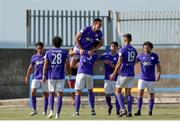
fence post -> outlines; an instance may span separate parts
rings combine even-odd
[[[26,16],[27,14],[26,19],[26,23],[27,37],[27,44],[26,44],[28,49],[29,46],[31,41],[31,10],[28,9],[26,12]]]
[[[111,41],[113,41],[113,14],[111,10],[108,11],[107,24],[107,45],[105,45],[106,47],[106,51],[109,51],[109,46]]]

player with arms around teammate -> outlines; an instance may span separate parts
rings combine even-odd
[[[115,79],[111,81],[109,78],[109,75],[112,74],[117,63],[118,59],[119,56],[117,52],[118,48],[118,43],[116,42],[111,42],[110,47],[110,52],[105,52],[102,56],[98,57],[104,62],[105,74],[104,82],[105,96],[106,102],[108,106],[108,110],[107,114],[110,115],[112,111],[113,105],[112,107],[111,99],[111,95],[114,93],[116,84],[117,76],[119,75],[116,75]],[[116,100],[116,112],[118,116],[119,114],[120,107],[119,104],[117,100],[117,97]]]
[[[75,38],[76,40],[76,44],[74,48],[73,47],[73,52],[77,54],[73,55],[70,63],[71,69],[76,68],[77,62],[80,57],[80,49],[81,51],[88,50],[88,54],[91,54],[91,56],[94,52],[96,50],[102,46],[103,44],[103,40],[104,42],[102,31],[100,30],[102,25],[102,20],[98,18],[97,18],[93,20],[93,24],[92,26],[88,26],[80,30],[79,34],[78,32]],[[93,49],[93,45],[95,42],[99,42],[99,44],[94,48]]]
[[[51,49],[47,51],[45,55],[45,59],[43,71],[43,81],[46,81],[45,78],[46,73],[48,72],[48,86],[50,93],[49,99],[50,103],[50,113],[48,116],[48,118],[52,118],[53,117],[54,99],[54,95],[56,91],[57,95],[57,106],[56,117],[54,118],[58,119],[59,118],[62,105],[62,97],[64,88],[65,80],[65,64],[68,71],[68,74],[70,74],[70,66],[68,58],[68,54],[66,50],[60,48],[62,41],[63,40],[59,37],[57,36],[55,37],[54,37],[52,41],[53,43],[54,48]]]
[[[43,83],[42,79],[43,71],[44,60],[43,56],[44,58],[43,48],[44,46],[42,42],[39,42],[35,45],[37,53],[32,56],[30,65],[29,66],[25,79],[25,83],[28,84],[29,77],[32,72],[33,72],[33,78],[31,88],[31,98],[33,111],[30,114],[30,116],[35,116],[33,115],[37,114],[36,107],[36,90],[41,87],[43,91],[44,101],[44,110],[43,115],[46,115],[48,106],[48,85],[47,83]]]
[[[88,90],[89,103],[91,110],[91,115],[96,115],[94,107],[95,105],[95,96],[93,92],[93,66],[95,62],[98,57],[98,56],[95,52],[91,55],[89,55],[87,50],[85,50],[80,52],[81,54],[80,60],[77,73],[75,85],[76,94],[75,97],[75,113],[73,115],[75,116],[79,116],[79,113],[81,101],[80,97],[81,95],[81,91],[86,85],[86,87]],[[99,42],[95,42],[94,45],[95,48]]]
[[[140,116],[141,114],[141,109],[143,102],[143,98],[144,90],[147,86],[148,91],[150,95],[149,104],[149,115],[152,115],[153,108],[154,104],[155,92],[154,87],[155,89],[156,82],[160,80],[161,70],[161,68],[159,58],[157,54],[153,52],[151,52],[153,48],[153,44],[149,41],[145,42],[144,42],[143,46],[144,52],[139,55],[138,54],[137,61],[138,63],[139,61],[141,65],[141,69],[140,78],[138,82],[138,89],[139,91],[138,96],[137,109],[137,113],[136,111],[135,116]],[[157,67],[157,73],[155,76],[155,67]]]
[[[123,117],[121,116],[126,115],[128,117],[132,117],[132,103],[131,88],[133,87],[134,81],[135,80],[134,77],[135,75],[134,68],[136,60],[137,52],[135,48],[130,45],[132,38],[131,34],[124,34],[123,36],[125,44],[120,50],[119,53],[119,58],[114,71],[110,76],[110,80],[114,80],[115,77],[118,71],[118,78],[116,82],[116,94],[119,104],[121,108],[120,117]],[[121,93],[123,88],[125,88],[125,94],[127,99],[128,109],[128,113],[127,110],[125,108],[122,93]]]

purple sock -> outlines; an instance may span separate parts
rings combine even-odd
[[[31,99],[32,97],[32,106],[33,110],[36,110],[36,96],[32,96]]]
[[[118,102],[121,108],[124,109],[125,109],[124,102],[124,100],[122,94],[119,93],[117,96],[116,94]]]
[[[119,112],[120,110],[120,106],[118,102],[117,97],[115,95],[116,101],[116,112]]]
[[[89,104],[91,108],[91,110],[94,110],[95,100],[95,96],[93,92],[89,92],[89,97],[88,95],[89,99]]]
[[[58,96],[57,103],[57,113],[59,116],[62,106],[62,96]]]
[[[128,107],[128,112],[131,113],[132,111],[132,97],[133,96],[129,95],[127,97],[126,95]]]
[[[75,98],[75,112],[79,112],[81,102],[80,97],[80,95],[76,95]]]
[[[50,110],[53,111],[54,105],[54,95],[52,94],[50,94],[49,98],[50,106]]]
[[[106,98],[106,102],[108,106],[109,107],[113,107],[111,101],[111,97],[109,96],[104,97]]]
[[[48,104],[48,98],[44,97],[44,112],[47,112]]]
[[[149,111],[152,111],[154,106],[154,99],[149,99]]]
[[[138,100],[137,105],[137,109],[140,111],[142,107],[143,102],[143,98],[141,97],[139,97]]]

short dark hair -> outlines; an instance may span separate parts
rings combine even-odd
[[[152,49],[153,49],[153,45],[152,42],[148,41],[147,41],[143,43],[143,47],[147,45]]]
[[[132,35],[129,33],[123,35],[124,38],[129,38],[127,39],[132,40]]]
[[[44,44],[41,42],[37,42],[35,45],[35,47],[40,46],[43,48],[44,48]]]
[[[117,44],[119,43],[114,41],[109,44],[111,45],[120,46]]]
[[[96,18],[92,21],[95,22],[102,22],[102,21],[100,18]]]
[[[62,38],[58,36],[55,36],[52,41],[54,46],[56,47],[60,47],[62,42]]]

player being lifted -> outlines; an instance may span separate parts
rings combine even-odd
[[[131,91],[132,85],[133,87],[135,73],[134,72],[134,68],[136,60],[137,52],[135,48],[130,45],[132,38],[131,34],[124,34],[123,36],[125,44],[119,51],[119,58],[114,71],[110,76],[110,80],[114,80],[115,77],[118,71],[119,71],[119,75],[116,84],[116,94],[119,104],[121,108],[120,117],[123,117],[121,116],[126,115],[128,117],[132,117],[132,100]],[[128,114],[127,111],[125,108],[122,93],[121,93],[123,88],[125,88],[125,94],[127,99],[128,109]]]
[[[48,116],[48,118],[52,118],[53,117],[54,99],[55,91],[57,94],[57,106],[56,117],[54,118],[58,119],[59,117],[62,105],[62,97],[64,88],[65,80],[65,64],[68,71],[68,74],[70,74],[70,66],[68,58],[68,54],[65,50],[60,48],[61,46],[62,40],[61,38],[56,36],[57,37],[54,37],[52,41],[54,48],[51,49],[47,51],[45,55],[45,59],[43,71],[43,79],[44,83],[46,81],[45,78],[46,73],[48,72],[48,86],[50,93],[49,99],[50,103],[50,113]]]
[[[117,52],[118,48],[118,43],[116,42],[111,42],[110,47],[110,52],[105,52],[102,56],[98,57],[104,62],[105,74],[104,82],[105,96],[106,102],[108,106],[108,110],[107,114],[110,115],[113,107],[111,101],[111,95],[114,94],[116,84],[117,76],[119,75],[116,75],[113,81],[110,81],[109,76],[109,75],[113,73],[115,66],[118,60],[118,56],[119,57]],[[119,114],[120,107],[116,97],[115,95],[116,101],[116,112],[118,116]]]
[[[138,96],[137,109],[137,113],[136,111],[135,116],[140,116],[141,114],[141,109],[143,102],[143,98],[144,90],[147,86],[148,91],[150,95],[149,104],[149,115],[152,115],[153,105],[154,107],[154,102],[155,94],[154,96],[155,90],[154,90],[156,83],[156,81],[159,81],[161,73],[161,68],[159,58],[157,54],[153,52],[151,52],[153,48],[153,44],[151,42],[147,41],[146,43],[145,41],[143,45],[144,53],[140,54],[137,58],[137,62],[140,62],[141,66],[141,69],[140,78],[138,82],[138,89],[139,91]],[[157,67],[157,74],[155,77],[155,67]]]
[[[91,54],[91,56],[94,52],[96,50],[102,46],[103,44],[103,35],[100,29],[101,29],[102,23],[101,19],[97,18],[93,20],[93,24],[92,26],[88,26],[80,30],[79,34],[78,32],[77,34],[75,38],[76,38],[76,44],[74,48],[73,49],[73,53],[74,51],[75,55],[73,55],[70,63],[70,66],[73,72],[73,68],[77,69],[76,68],[78,59],[80,58],[80,49],[81,51],[86,50],[88,50],[88,54]],[[90,49],[93,47],[93,43],[95,42],[98,41],[99,43],[96,48]]]
[[[81,101],[80,97],[81,95],[81,91],[86,85],[86,87],[88,90],[89,103],[91,110],[91,115],[96,115],[94,108],[95,104],[95,96],[93,92],[93,66],[95,62],[98,57],[98,56],[95,52],[89,55],[87,50],[82,51],[81,49],[80,53],[81,55],[79,64],[76,78],[75,87],[76,92],[75,99],[75,113],[72,115],[77,116],[79,116],[79,112]],[[97,45],[99,45],[99,43],[98,41],[93,44],[94,47],[92,48],[96,48]]]
[[[32,116],[36,114],[37,114],[36,107],[36,90],[41,87],[43,91],[44,101],[44,110],[43,115],[46,115],[48,106],[48,85],[47,83],[43,83],[42,80],[43,70],[44,60],[43,56],[44,58],[43,48],[44,46],[42,42],[39,42],[35,45],[37,53],[32,56],[30,65],[29,66],[25,79],[25,84],[28,84],[29,77],[32,72],[33,72],[33,76],[31,88],[32,92],[31,90],[31,98],[33,111],[30,114],[30,116]]]

